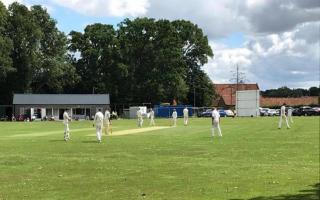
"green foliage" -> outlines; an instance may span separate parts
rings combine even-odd
[[[55,20],[51,18],[47,11],[40,6],[33,6],[29,9],[24,5],[14,2],[7,9],[0,3],[0,76],[2,83],[0,87],[0,92],[7,97],[1,99],[1,103],[10,104],[12,93],[61,93],[65,92],[72,93],[110,93],[113,103],[135,103],[150,102],[154,104],[162,102],[170,102],[174,99],[179,103],[192,104],[194,91],[196,91],[196,105],[210,105],[213,93],[213,86],[211,81],[201,68],[213,54],[206,37],[198,26],[188,21],[180,20],[173,21],[165,20],[157,20],[149,18],[125,19],[118,26],[116,31],[113,26],[98,23],[89,25],[81,32],[71,31],[69,41],[64,34],[57,29]]]
[[[0,2],[0,50],[0,84],[2,84],[5,79],[10,72],[14,71],[14,68],[12,68],[12,60],[10,56],[10,53],[13,47],[12,44],[12,40],[8,37],[7,36],[5,31],[7,25],[8,13],[4,5]]]
[[[33,6],[29,9],[23,5],[16,2],[11,4],[7,11],[1,2],[0,7],[0,79],[2,83],[0,87],[1,94],[5,96],[0,103],[5,104],[10,104],[12,93],[23,93],[27,92],[38,93],[62,93],[75,85],[78,79],[73,66],[67,53],[67,39],[65,35],[56,28],[56,21],[52,19],[45,9],[40,6]]]
[[[49,15],[41,6],[33,6],[31,9],[31,13],[35,22],[40,29],[41,36],[38,42],[39,44],[35,52],[36,54],[37,62],[33,68],[33,73],[31,86],[34,93],[63,93],[64,89],[68,87],[72,87],[76,83],[78,79],[77,75],[75,73],[75,68],[68,62],[67,53],[67,39],[65,35],[56,28],[56,23]]]
[[[212,52],[207,39],[199,28],[190,22],[186,21],[177,21],[171,22],[167,20],[158,20],[147,18],[139,18],[132,20],[126,19],[118,25],[118,30],[114,30],[112,26],[107,25],[97,24],[87,26],[83,34],[79,32],[70,32],[70,50],[75,54],[80,54],[79,58],[73,56],[74,64],[81,79],[76,90],[81,91],[90,92],[94,87],[96,92],[110,92],[113,102],[149,102],[153,103],[166,102],[171,102],[174,98],[180,103],[190,103],[188,96],[194,84],[189,81],[194,78],[198,80],[196,87],[203,88],[211,88],[210,91],[202,89],[197,90],[199,98],[197,102],[199,105],[208,104],[213,92],[212,83],[201,69],[201,66],[207,62],[208,56],[212,56]]]
[[[299,88],[295,89],[291,89],[287,87],[280,87],[282,88],[268,90],[264,91],[261,91],[262,96],[267,97],[293,97],[312,96],[319,96],[320,92],[320,88],[316,87],[312,87],[308,89],[303,89]]]
[[[309,90],[309,95],[312,96],[320,96],[320,88],[318,87],[310,87]]]
[[[93,89],[98,93],[109,93],[114,94],[117,89],[115,82],[119,77],[117,77],[117,73],[121,70],[118,66],[116,61],[117,57],[118,47],[114,28],[110,25],[105,25],[97,23],[98,24],[88,25],[85,29],[83,33],[73,31],[69,34],[71,35],[69,50],[74,54],[72,55],[77,74],[81,79],[75,88],[75,91],[79,93],[91,93]],[[80,56],[76,55],[80,53]]]

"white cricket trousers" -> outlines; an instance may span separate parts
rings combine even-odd
[[[69,127],[68,123],[65,123],[64,126],[64,140],[66,140],[70,139],[69,128]]]
[[[188,123],[188,117],[184,117],[184,125],[187,125]]]
[[[150,120],[150,126],[155,126],[155,124],[154,117],[151,117]]]
[[[138,127],[142,127],[143,123],[143,119],[142,118],[138,118]]]
[[[214,123],[213,127],[212,125],[211,136],[214,137],[214,132],[216,128],[218,131],[218,136],[221,137],[222,137],[221,129],[220,128],[220,124],[218,122],[214,122]]]
[[[100,143],[101,142],[102,130],[102,125],[96,125],[96,133],[97,139]]]
[[[110,121],[108,119],[105,124],[105,128],[106,134],[109,134],[110,125]]]
[[[175,118],[173,118],[173,127],[177,127],[176,126],[177,119]]]
[[[292,124],[293,122],[293,120],[292,115],[290,115],[289,114],[288,119]]]
[[[282,118],[284,118],[288,129],[289,128],[290,128],[287,117],[285,116],[287,115],[283,115],[281,116],[280,114],[279,124],[278,128],[281,129],[282,125]]]

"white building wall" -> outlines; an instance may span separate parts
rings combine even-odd
[[[137,112],[140,108],[141,109],[143,117],[144,116],[146,116],[147,112],[147,107],[145,106],[139,106],[135,107],[130,107],[129,110],[129,118],[134,119],[132,118],[137,118]]]

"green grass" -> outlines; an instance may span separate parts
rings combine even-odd
[[[209,199],[207,200],[240,199],[265,200],[270,199],[318,199],[319,187],[319,117],[296,117],[291,129],[277,129],[278,118],[223,118],[221,126],[223,137],[220,141],[216,137],[212,143],[210,137],[210,119],[190,119],[190,125],[186,127],[182,125],[182,118],[178,122],[178,127],[136,134],[109,137],[104,135],[102,144],[96,143],[96,138],[89,135],[96,132],[92,127],[92,122],[70,122],[72,140],[68,142],[63,142],[63,122],[34,122],[30,123],[18,122],[0,123],[0,199],[106,199],[117,200],[121,199],[136,200],[143,199],[192,200]],[[113,131],[137,128],[135,120],[118,120],[113,122]],[[157,119],[156,124],[164,126],[170,125],[168,119]],[[146,119],[145,126],[149,123]]]

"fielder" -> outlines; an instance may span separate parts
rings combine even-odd
[[[103,126],[104,117],[100,109],[99,109],[97,113],[96,113],[94,118],[94,122],[93,127],[95,124],[96,129],[96,133],[98,142],[101,143],[102,132]]]
[[[189,115],[188,114],[188,110],[186,106],[183,110],[184,122],[185,127],[188,123],[188,119]]]
[[[149,113],[150,115],[150,124],[149,125],[151,126],[155,126],[154,116],[154,112],[152,108],[151,108]]]
[[[222,137],[222,135],[220,127],[220,115],[216,108],[214,108],[212,112],[212,126],[211,135],[213,139],[214,135],[214,129],[216,128],[218,131],[218,136],[221,137]]]
[[[104,118],[105,120],[105,134],[108,135],[109,133],[112,134],[111,123],[111,115],[109,110],[107,109],[105,112]]]
[[[137,112],[137,118],[138,122],[137,120],[138,126],[138,127],[142,127],[143,123],[143,120],[141,108],[139,108],[139,110]]]
[[[176,109],[174,109],[172,114],[173,126],[174,127],[176,127],[177,118],[177,114]]]
[[[290,126],[289,126],[287,117],[285,111],[286,108],[285,107],[286,104],[285,103],[281,106],[280,111],[280,115],[279,124],[278,128],[281,129],[282,124],[282,120],[284,117],[287,127],[287,129],[290,129]]]
[[[287,112],[287,114],[288,120],[292,123],[293,123],[292,112],[293,111],[291,107],[290,106]]]
[[[65,110],[63,114],[63,118],[64,130],[64,139],[65,141],[70,140],[70,133],[69,126],[69,122],[71,119],[69,116],[67,111],[69,110]]]

